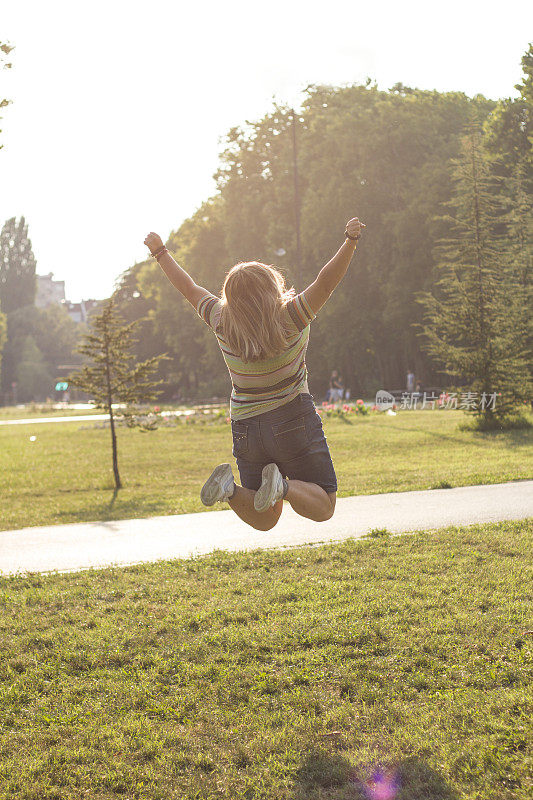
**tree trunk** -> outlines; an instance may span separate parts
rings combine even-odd
[[[112,400],[111,385],[109,361],[109,355],[106,341],[106,367],[107,389],[107,400],[110,418],[110,425],[112,441],[112,456],[115,485],[116,491],[122,487],[118,469],[117,444],[112,407]]]
[[[112,449],[113,469],[116,489],[122,488],[121,482],[118,469],[117,446],[116,436],[115,431],[113,414],[112,412],[111,403],[109,403],[110,423],[111,434],[112,440]]]
[[[378,346],[376,346],[375,356],[378,368],[380,388],[386,389],[385,372],[384,367],[383,360],[379,351]]]

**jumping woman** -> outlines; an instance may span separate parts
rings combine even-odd
[[[256,529],[266,531],[277,525],[285,498],[297,513],[314,521],[324,521],[332,517],[336,502],[337,480],[320,418],[308,389],[305,359],[311,323],[346,273],[364,224],[356,217],[347,222],[344,242],[334,256],[320,271],[316,279],[300,294],[286,288],[283,276],[275,267],[254,261],[238,263],[227,272],[220,298],[199,285],[177,264],[157,234],[149,233],[144,242],[171,282],[192,305],[200,317],[215,333],[232,381],[230,412],[234,454],[242,485],[235,484],[230,463],[218,464],[202,488],[200,497],[204,505],[211,506],[216,502],[227,502],[241,519]]]

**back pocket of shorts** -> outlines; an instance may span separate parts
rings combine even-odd
[[[235,458],[245,456],[248,452],[248,426],[245,422],[237,420],[232,420],[231,423],[233,443],[233,448],[232,453]]]
[[[277,448],[282,459],[289,460],[298,456],[307,448],[309,442],[304,415],[297,418],[283,422],[273,424],[272,429]]]

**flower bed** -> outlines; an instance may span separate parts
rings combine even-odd
[[[373,413],[380,412],[377,405],[366,405],[362,399],[359,399],[352,403],[341,403],[335,404],[324,401],[321,406],[317,407],[317,411],[323,416],[328,417],[342,417],[340,418],[368,416]],[[392,407],[396,410],[396,404]]]

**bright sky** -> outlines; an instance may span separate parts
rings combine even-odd
[[[14,45],[12,70],[0,72],[0,95],[14,102],[3,111],[0,158],[0,226],[6,218],[26,216],[39,274],[54,273],[55,280],[65,280],[67,300],[108,297],[119,274],[148,253],[142,241],[151,229],[164,238],[216,191],[214,179],[223,137],[230,127],[259,118],[272,109],[272,100],[299,105],[308,83],[348,85],[371,78],[384,91],[399,81],[411,87],[479,93],[494,99],[518,95],[513,86],[522,79],[520,59],[528,47],[528,35],[533,29],[533,4],[527,0],[448,0],[447,4],[422,0],[363,2],[359,0],[270,0],[266,2],[165,0],[0,0],[0,40]],[[362,218],[365,209],[354,209]]]

